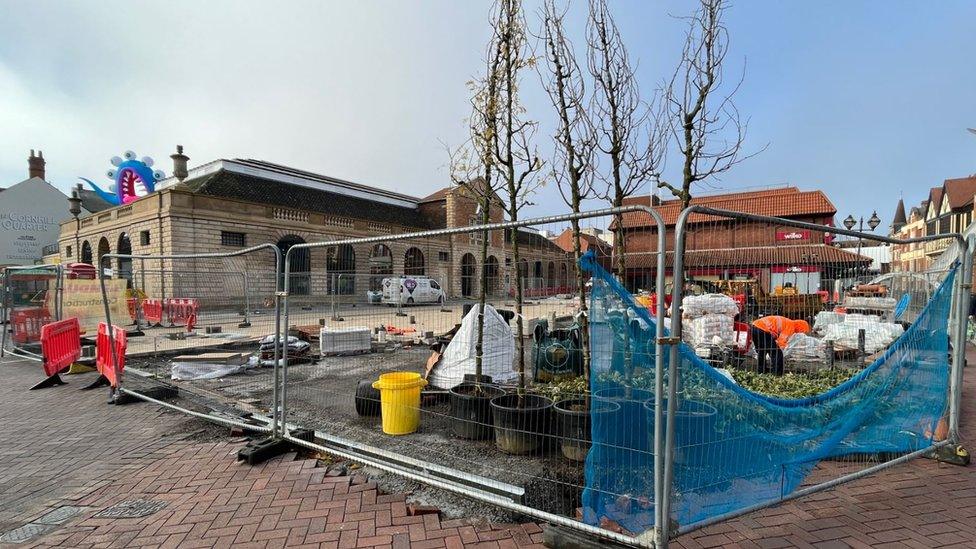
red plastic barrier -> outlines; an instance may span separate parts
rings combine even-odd
[[[30,343],[39,341],[41,337],[41,331],[43,326],[51,321],[50,315],[47,309],[43,307],[34,307],[32,308],[26,308],[13,311],[10,322],[13,326],[13,334],[12,338],[15,343]]]
[[[117,326],[112,326],[115,351],[118,363],[117,367],[113,367],[113,357],[110,348],[110,342],[107,325],[101,321],[98,326],[96,341],[96,367],[99,373],[107,379],[113,388],[117,387],[125,365],[125,357],[127,346],[127,336],[125,330]]]
[[[168,319],[171,324],[178,325],[187,325],[191,324],[191,320],[196,318],[198,310],[198,300],[191,298],[170,298],[165,300],[164,307]]]
[[[162,323],[163,315],[163,310],[162,301],[158,299],[146,299],[142,301],[143,315],[146,321],[152,324],[156,324],[157,325]]]
[[[138,298],[128,298],[127,303],[128,311],[132,322],[136,322],[139,306],[139,302]]]
[[[46,324],[42,327],[40,336],[42,355],[44,359],[43,367],[46,375],[51,376],[56,375],[80,358],[81,354],[80,335],[80,324],[76,317]]]

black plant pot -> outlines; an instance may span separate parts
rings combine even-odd
[[[354,401],[357,414],[364,417],[374,417],[380,415],[380,391],[372,387],[372,380],[359,380]]]
[[[452,431],[454,435],[462,438],[476,440],[485,440],[491,438],[494,432],[492,417],[491,399],[505,394],[504,390],[492,385],[471,383],[465,382],[455,387],[450,390],[450,405],[452,421]]]
[[[612,401],[597,399],[590,399],[590,410],[586,409],[586,400],[581,398],[562,400],[554,404],[553,408],[558,422],[561,439],[561,452],[568,459],[579,462],[585,461],[591,445],[591,420],[594,415],[605,417],[619,412],[620,405]]]
[[[505,453],[517,455],[533,453],[543,448],[550,426],[550,413],[553,401],[540,395],[528,394],[523,395],[521,405],[518,394],[506,394],[490,400],[495,431],[496,446]]]

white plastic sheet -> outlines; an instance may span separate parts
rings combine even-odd
[[[478,307],[476,304],[463,319],[460,327],[444,351],[441,361],[428,378],[431,385],[445,389],[453,388],[463,382],[465,374],[475,374],[476,348],[478,336]],[[482,374],[492,377],[493,382],[502,383],[514,380],[517,375],[513,369],[515,350],[515,344],[513,331],[498,312],[490,305],[485,305],[484,324]]]

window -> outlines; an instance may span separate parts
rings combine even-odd
[[[430,282],[431,287],[436,290],[440,290],[441,289],[437,282],[432,280]]]
[[[66,257],[70,258],[74,255],[73,254],[72,246],[68,245],[67,247],[66,245]]]
[[[438,260],[441,261],[445,262],[450,261],[450,257],[449,252],[441,251],[439,252],[438,253]]]
[[[221,231],[221,245],[233,247],[244,247],[246,244],[246,234],[239,232]]]
[[[148,230],[140,231],[140,245],[145,246],[150,245],[150,233]]]

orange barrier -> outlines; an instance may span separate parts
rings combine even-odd
[[[51,316],[47,309],[43,307],[33,307],[13,311],[10,321],[13,327],[13,333],[12,338],[15,343],[32,343],[40,341],[42,327],[51,321]]]
[[[152,325],[158,325],[162,323],[163,315],[163,307],[161,299],[145,299],[142,303],[143,315],[146,321]]]
[[[47,378],[31,388],[31,390],[65,384],[59,374],[81,357],[80,332],[80,325],[76,317],[42,325],[40,337],[44,371]]]
[[[140,307],[139,298],[127,298],[127,305],[130,318],[133,323],[137,320],[139,305]]]
[[[125,365],[125,355],[127,347],[127,336],[125,330],[117,326],[112,325],[112,338],[114,339],[115,355],[118,361],[117,366],[113,367],[113,358],[110,345],[108,326],[103,322],[99,322],[96,339],[96,367],[101,376],[113,388],[117,388]],[[97,380],[92,386],[97,386],[101,380]]]
[[[198,312],[198,300],[191,298],[170,298],[165,300],[164,308],[169,322],[174,325],[186,325],[192,328],[192,324]]]

